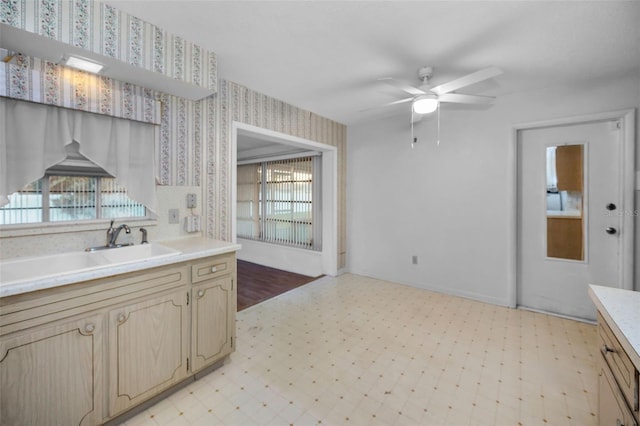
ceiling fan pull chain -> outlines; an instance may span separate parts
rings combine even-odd
[[[411,148],[413,149],[416,142],[417,142],[417,138],[414,137],[414,113],[412,108],[411,117]]]
[[[440,142],[440,105],[438,105],[437,116],[437,146],[439,146]]]

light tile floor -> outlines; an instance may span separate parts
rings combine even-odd
[[[324,278],[237,313],[237,350],[222,367],[127,421],[126,425],[508,425],[595,425],[597,421],[597,350],[595,326],[542,314],[506,308],[354,275]]]

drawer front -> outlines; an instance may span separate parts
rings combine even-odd
[[[631,361],[613,333],[601,315],[598,312],[598,331],[600,342],[600,350],[622,392],[633,411],[638,412],[639,405],[638,394],[638,373]]]
[[[225,255],[221,256],[217,256],[208,258],[203,261],[192,264],[192,273],[191,277],[192,283],[196,283],[200,282],[232,273],[235,264],[234,259],[234,255]]]

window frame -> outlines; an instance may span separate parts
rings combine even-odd
[[[93,169],[82,172],[68,171],[47,171],[43,177],[37,180],[42,181],[41,185],[42,199],[42,220],[38,222],[7,224],[0,224],[0,238],[30,235],[85,231],[102,229],[113,220],[121,222],[133,223],[137,226],[153,226],[157,224],[157,220],[150,215],[150,211],[146,206],[142,205],[145,211],[144,216],[127,216],[112,218],[100,217],[102,207],[101,178],[112,176],[98,170]],[[49,180],[50,176],[84,177],[96,179],[96,187],[95,192],[96,196],[95,203],[96,218],[90,219],[78,219],[62,221],[50,221],[50,184]]]

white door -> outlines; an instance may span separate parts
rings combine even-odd
[[[595,308],[588,295],[588,284],[622,287],[621,262],[622,189],[621,145],[623,139],[618,120],[585,123],[520,130],[518,134],[518,211],[517,304],[522,307],[585,319],[595,319]],[[561,183],[561,167],[575,176],[581,175],[581,182],[572,184]],[[561,165],[560,154],[572,149],[578,152],[570,166]],[[558,166],[548,170],[547,163]],[[582,192],[574,186],[582,186]]]

